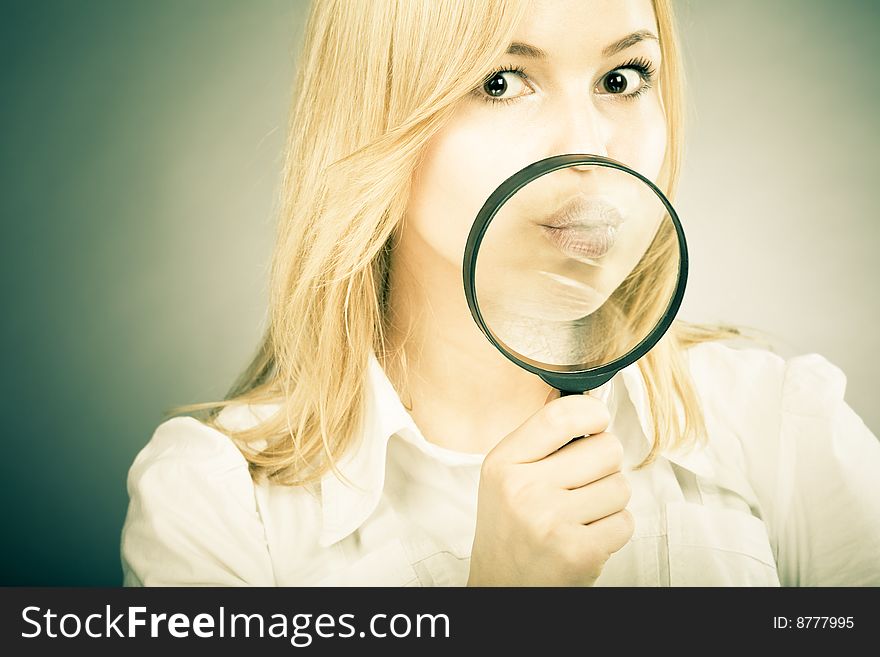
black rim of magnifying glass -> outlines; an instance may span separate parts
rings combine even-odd
[[[688,263],[687,245],[682,227],[677,214],[665,195],[647,178],[620,162],[603,156],[584,154],[564,154],[549,157],[530,164],[503,181],[489,197],[478,213],[471,228],[465,247],[462,270],[465,295],[471,314],[480,329],[493,345],[510,360],[527,370],[538,375],[547,382],[563,392],[582,392],[596,388],[612,378],[616,373],[644,356],[663,336],[673,321],[682,301],[687,281]],[[667,210],[676,230],[680,255],[678,279],[675,292],[662,318],[646,337],[631,350],[610,363],[594,368],[566,371],[548,370],[523,360],[511,353],[493,334],[483,319],[476,300],[475,278],[476,254],[487,229],[498,210],[521,188],[539,177],[560,169],[579,164],[593,164],[621,170],[638,178],[653,190]]]

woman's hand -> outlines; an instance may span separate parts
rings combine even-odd
[[[468,586],[591,586],[599,576],[608,558],[628,542],[634,530],[633,518],[626,508],[632,490],[622,472],[623,448],[617,437],[604,431],[610,420],[608,409],[603,402],[587,395],[560,396],[554,390],[547,404],[501,441],[486,456],[481,470],[476,528]],[[570,443],[575,436],[586,436]]]

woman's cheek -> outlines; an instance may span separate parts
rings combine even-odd
[[[414,181],[414,186],[410,204],[409,218],[426,243],[448,260],[460,264],[469,230],[477,213],[493,190],[510,175],[529,162],[518,165],[523,156],[514,139],[486,122],[468,121],[453,118],[450,122],[456,129],[448,128],[435,135],[428,145]]]
[[[666,121],[661,108],[659,104],[649,108],[639,119],[636,125],[637,129],[630,129],[625,151],[627,155],[626,159],[619,158],[626,164],[653,181],[657,181],[665,155],[667,143]]]

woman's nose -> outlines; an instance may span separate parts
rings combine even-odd
[[[555,120],[555,137],[553,141],[554,151],[551,155],[573,153],[598,155],[607,157],[608,151],[609,131],[605,121],[587,93],[581,93],[560,103]],[[589,170],[591,165],[580,165],[571,168],[578,170]]]

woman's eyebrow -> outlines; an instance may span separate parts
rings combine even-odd
[[[652,31],[643,29],[632,33],[605,47],[602,52],[603,57],[610,57],[642,41],[652,39],[659,42],[658,38]],[[519,56],[536,59],[547,59],[547,54],[544,50],[526,43],[520,42],[512,42],[506,50],[506,54]]]
[[[606,47],[602,52],[604,57],[610,57],[634,45],[639,42],[652,39],[659,42],[658,37],[649,30],[643,29],[632,33],[613,43]]]

